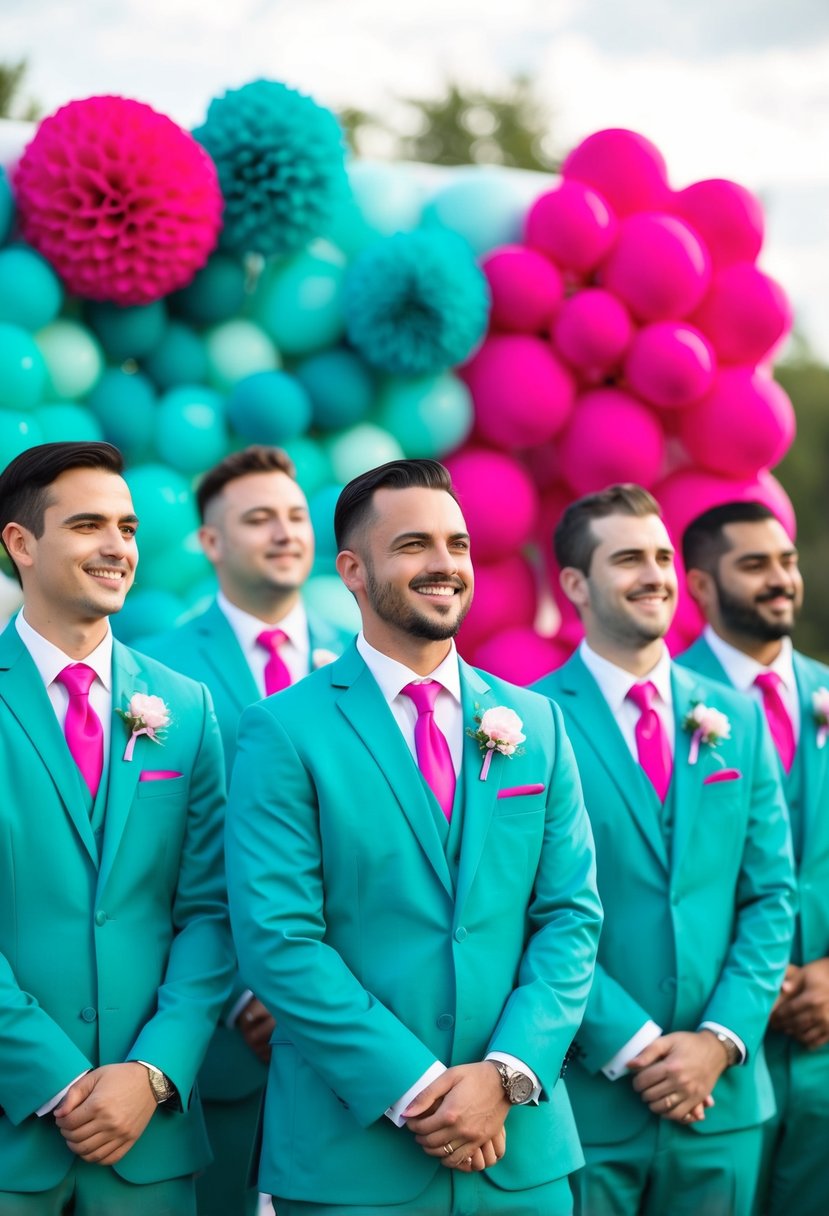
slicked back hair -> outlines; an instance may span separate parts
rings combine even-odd
[[[683,560],[686,571],[695,568],[714,574],[720,558],[730,549],[724,530],[727,525],[738,523],[755,523],[778,519],[773,511],[764,504],[756,501],[733,501],[710,508],[701,514],[688,525],[682,539]]]
[[[45,512],[50,503],[49,487],[64,473],[74,468],[96,468],[118,475],[123,473],[123,457],[117,448],[107,442],[73,442],[67,441],[37,445],[28,449],[12,460],[0,474],[0,538],[9,522],[16,522],[39,538],[43,533]],[[19,572],[9,553],[17,580],[21,582]]]
[[[395,489],[424,488],[444,491],[458,502],[448,470],[437,461],[429,459],[394,460],[361,474],[346,485],[339,496],[335,509],[334,524],[335,536],[338,550],[349,548],[355,535],[371,518],[373,497],[377,490],[384,488]]]
[[[594,521],[618,514],[639,517],[654,515],[661,518],[661,509],[651,494],[641,486],[633,483],[622,483],[610,486],[599,492],[585,496],[572,502],[565,510],[555,530],[553,541],[555,556],[560,569],[572,566],[588,576],[593,554],[599,543],[591,526]]]
[[[196,499],[200,520],[204,522],[207,508],[211,501],[217,497],[230,482],[250,474],[276,472],[282,472],[291,479],[296,481],[296,471],[294,463],[285,451],[277,447],[264,445],[251,445],[244,449],[230,454],[204,474],[197,489]]]

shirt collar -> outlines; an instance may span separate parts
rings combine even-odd
[[[217,605],[227,619],[245,653],[253,653],[257,644],[256,639],[263,629],[277,627],[283,630],[290,642],[300,654],[307,655],[309,651],[309,640],[307,616],[304,605],[300,599],[283,618],[274,625],[260,619],[231,603],[220,590],[217,594]]]
[[[112,656],[113,636],[108,621],[105,636],[92,652],[80,661],[69,656],[31,627],[21,610],[16,617],[15,624],[22,641],[32,658],[47,688],[67,665],[82,662],[94,670],[97,677],[108,692],[112,690]]]
[[[584,640],[580,643],[579,652],[583,662],[598,684],[611,710],[614,714],[620,711],[631,688],[636,684],[651,681],[655,686],[659,700],[668,708],[672,708],[671,669],[670,656],[667,648],[663,646],[662,653],[656,665],[646,675],[636,676],[599,655]]]
[[[703,636],[734,687],[740,691],[746,691],[752,687],[756,678],[760,674],[771,671],[776,672],[787,690],[795,692],[796,684],[793,662],[793,648],[791,638],[785,637],[781,639],[782,644],[779,654],[770,665],[765,666],[721,638],[710,625],[706,625]]]
[[[460,675],[457,650],[452,640],[448,654],[433,672],[426,676],[419,675],[400,662],[381,652],[368,643],[361,630],[356,641],[357,648],[380,688],[387,702],[391,703],[409,683],[435,679],[461,705]]]

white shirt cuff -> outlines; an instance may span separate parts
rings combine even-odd
[[[719,1032],[724,1034],[734,1042],[740,1054],[740,1058],[738,1062],[738,1066],[744,1064],[747,1058],[747,1050],[744,1043],[739,1036],[728,1027],[712,1021],[705,1021],[700,1024],[699,1029],[709,1029],[715,1033]]]
[[[501,1062],[513,1069],[526,1075],[532,1080],[534,1088],[526,1104],[538,1104],[541,1093],[541,1086],[537,1076],[522,1060],[507,1053],[494,1051],[487,1054],[486,1059]]]
[[[417,1081],[390,1107],[383,1113],[398,1127],[405,1127],[406,1121],[403,1117],[403,1113],[412,1101],[433,1081],[448,1069],[441,1062],[435,1061]]]
[[[662,1030],[656,1023],[649,1019],[600,1070],[610,1081],[615,1081],[621,1077],[630,1075],[627,1065],[633,1059],[645,1048],[661,1036]]]
[[[225,1025],[232,1030],[241,1013],[254,996],[254,994],[250,989],[246,989],[240,996],[232,1007],[225,1020]]]
[[[58,1106],[75,1083],[90,1070],[87,1069],[76,1077],[70,1084],[66,1086],[56,1095],[37,1109],[36,1115],[41,1118],[50,1113]]]

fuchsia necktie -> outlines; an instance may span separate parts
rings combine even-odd
[[[291,684],[291,678],[289,670],[279,653],[280,646],[288,640],[288,636],[282,629],[274,628],[261,631],[256,639],[257,643],[269,652],[270,656],[265,667],[265,691],[268,696],[285,688]]]
[[[753,683],[761,690],[764,710],[772,738],[786,773],[790,771],[794,759],[796,747],[792,720],[779,691],[783,680],[774,670],[758,674]]]
[[[626,696],[640,709],[640,716],[635,728],[635,735],[639,762],[654,787],[661,802],[665,801],[671,780],[673,764],[671,750],[666,731],[659,715],[652,705],[657,691],[652,681],[631,686]]]
[[[415,743],[418,765],[422,774],[435,796],[447,820],[451,820],[455,789],[456,777],[449,747],[445,736],[433,718],[435,702],[442,686],[436,681],[429,680],[424,682],[411,682],[400,691],[412,700],[418,714],[415,726]]]
[[[97,673],[86,664],[73,664],[65,667],[55,678],[64,685],[69,694],[69,703],[64,724],[64,732],[69,749],[94,799],[99,787],[103,766],[103,728],[99,717],[89,702],[89,690]]]

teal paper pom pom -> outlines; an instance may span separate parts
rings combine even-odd
[[[323,231],[348,193],[342,132],[334,115],[306,96],[278,82],[259,79],[211,101],[205,123],[192,133],[215,161],[225,205],[220,245],[241,254],[252,252],[267,256],[282,254],[300,248]]]
[[[384,238],[365,249],[355,260],[346,278],[344,302],[348,339],[370,365],[396,375],[435,374],[465,360],[485,334],[488,317],[489,295],[486,280],[466,242],[450,232],[420,230]]]

